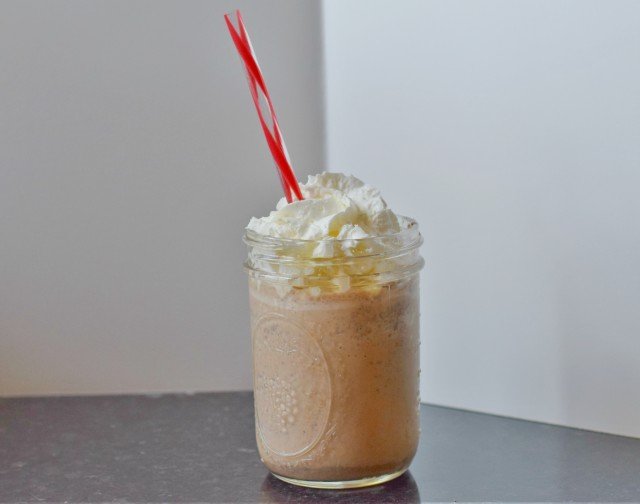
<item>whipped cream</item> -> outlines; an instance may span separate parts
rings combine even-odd
[[[320,174],[309,176],[307,183],[299,186],[305,199],[288,203],[284,197],[278,203],[275,210],[265,217],[251,219],[246,228],[259,234],[279,238],[317,241],[311,255],[316,258],[331,257],[338,255],[350,255],[360,239],[389,235],[397,233],[409,225],[408,220],[398,216],[388,207],[379,190],[366,184],[354,176],[337,173],[324,172]]]

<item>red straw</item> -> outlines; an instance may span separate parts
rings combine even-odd
[[[299,186],[291,165],[286,147],[277,120],[274,108],[263,76],[260,69],[241,15],[240,10],[236,11],[238,26],[237,32],[228,14],[224,16],[226,23],[235,46],[245,66],[251,94],[268,146],[277,167],[284,193],[288,203],[292,202],[292,192],[299,201],[303,199]],[[260,104],[261,95],[268,107],[269,117],[273,131],[269,127]]]

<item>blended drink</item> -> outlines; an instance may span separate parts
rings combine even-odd
[[[419,434],[419,306],[418,273],[423,263],[418,251],[421,240],[415,221],[394,215],[376,190],[352,176],[323,172],[300,186],[305,199],[291,203],[282,200],[268,217],[250,220],[245,240],[249,248],[248,266],[254,363],[254,386],[257,443],[262,460],[275,476],[296,484],[328,488],[358,487],[384,482],[405,472],[416,452]]]

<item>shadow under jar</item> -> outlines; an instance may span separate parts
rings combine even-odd
[[[418,251],[422,241],[416,222],[409,220],[408,228],[392,235],[354,240],[333,240],[325,246],[323,258],[311,258],[321,242],[273,238],[247,231],[248,258],[245,266],[249,279],[254,375],[255,416],[257,444],[262,461],[277,478],[298,485],[321,488],[352,488],[382,483],[401,475],[408,467],[417,449],[419,433],[419,272],[424,263]]]

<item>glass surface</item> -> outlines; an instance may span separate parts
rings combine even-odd
[[[249,249],[248,270],[254,367],[254,388],[257,442],[261,459],[273,474],[290,483],[325,488],[346,488],[377,484],[399,476],[409,465],[417,448],[419,433],[419,271],[423,263],[418,253],[421,240],[416,226],[397,243],[403,246],[376,248],[351,244],[360,254],[312,260],[297,252],[283,255],[283,246],[292,251],[292,244],[268,244],[279,249],[277,254],[266,252],[260,237],[245,237]]]

